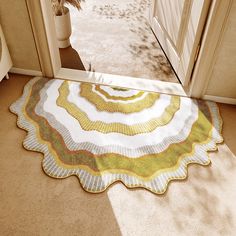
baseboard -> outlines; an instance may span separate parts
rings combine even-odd
[[[229,104],[236,105],[236,98],[221,97],[219,96],[206,95],[202,97],[204,98],[202,99],[207,100],[213,101],[215,102]]]
[[[12,67],[9,72],[11,73],[20,74],[26,75],[37,76],[41,76],[43,75],[41,71],[32,70],[24,69],[13,67]]]

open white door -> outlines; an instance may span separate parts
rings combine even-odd
[[[183,86],[187,86],[191,76],[196,56],[201,45],[199,44],[205,23],[209,7],[210,7],[210,0],[152,0],[150,15],[150,22],[153,30],[161,45],[172,65],[183,85]]]

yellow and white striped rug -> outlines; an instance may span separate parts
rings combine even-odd
[[[52,177],[63,178],[73,175],[77,175],[84,190],[94,193],[102,192],[114,182],[120,181],[129,188],[141,187],[157,194],[165,193],[169,181],[177,179],[184,179],[187,175],[187,165],[193,163],[207,166],[210,162],[207,151],[217,150],[216,144],[223,141],[221,134],[222,123],[216,103],[175,96],[129,89],[120,88],[81,82],[75,82],[53,79],[40,78],[36,77],[25,86],[23,94],[9,109],[19,117],[17,123],[19,127],[28,131],[28,135],[24,141],[24,147],[29,150],[40,152],[44,154],[42,165],[44,172]]]

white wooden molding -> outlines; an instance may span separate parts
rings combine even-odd
[[[190,97],[201,98],[203,97],[209,82],[211,76],[213,71],[213,67],[216,59],[218,45],[219,45],[222,38],[225,27],[226,21],[228,17],[230,10],[231,5],[233,1],[231,0],[223,0],[225,1],[217,0],[213,0],[212,3],[211,8],[209,12],[208,19],[203,36],[200,50],[198,58],[194,69],[188,94]]]
[[[24,69],[13,67],[12,67],[9,72],[11,73],[20,74],[34,76],[43,76],[43,73],[40,71],[32,70]]]
[[[48,76],[53,75],[53,73],[51,69],[51,64],[49,51],[47,43],[47,40],[43,31],[43,22],[42,15],[40,9],[40,2],[36,1],[25,0],[30,19],[32,31],[34,36],[34,39],[37,51],[39,61],[41,69],[43,74]]]
[[[94,72],[92,72],[77,70],[61,68],[57,74],[56,78],[60,79],[77,81],[84,82],[90,82],[98,84],[114,86],[123,87],[132,89],[136,89],[146,91],[157,92],[166,94],[183,96],[187,96],[182,86],[178,83],[173,83],[147,79],[141,78],[137,78],[125,76],[116,75]]]
[[[236,99],[234,98],[223,97],[217,96],[208,95],[204,95],[203,98],[204,100],[208,100],[220,103],[224,103],[229,104],[236,105]]]
[[[37,1],[25,0],[29,14],[33,33],[40,63],[43,75],[49,77],[54,77],[57,73],[61,66],[61,62],[60,58],[59,49],[57,45],[56,34],[55,26],[53,17],[51,3],[47,0],[41,0]]]
[[[56,36],[56,30],[55,25],[54,18],[51,5],[51,1],[45,0],[40,0],[41,7],[40,11],[41,10],[43,17],[44,24],[45,28],[44,28],[46,35],[49,50],[51,62],[51,64],[52,67],[54,78],[62,66],[61,63],[60,55],[58,46],[58,42]]]

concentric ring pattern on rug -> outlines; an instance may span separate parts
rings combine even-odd
[[[43,170],[50,176],[56,178],[63,178],[73,175],[77,175],[84,190],[94,193],[102,192],[114,182],[119,181],[129,188],[141,187],[159,195],[166,191],[169,181],[176,179],[184,179],[187,175],[187,165],[193,163],[207,166],[210,162],[207,152],[217,150],[216,144],[223,141],[221,134],[222,121],[216,103],[169,95],[88,83],[41,78],[35,77],[25,87],[22,97],[10,106],[10,110],[18,116],[17,123],[19,127],[28,131],[27,136],[23,144],[26,149],[43,153],[44,157],[42,163]]]

